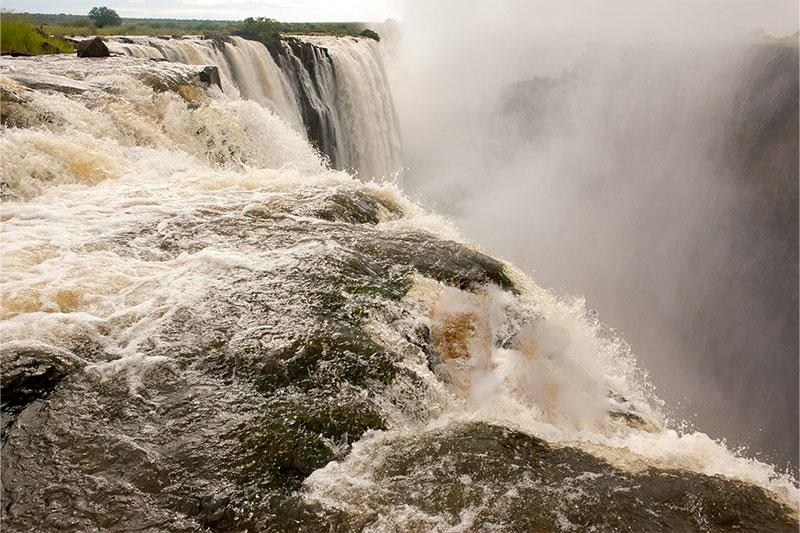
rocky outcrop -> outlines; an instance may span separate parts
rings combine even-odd
[[[100,37],[96,37],[92,39],[81,41],[76,45],[77,56],[82,58],[89,57],[106,57],[110,56],[110,51]]]

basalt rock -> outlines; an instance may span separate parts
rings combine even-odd
[[[502,427],[479,423],[412,436],[394,442],[383,449],[372,451],[374,475],[365,485],[352,485],[352,490],[328,497],[340,505],[325,508],[336,531],[370,531],[378,522],[389,530],[402,524],[406,531],[440,531],[464,525],[463,509],[470,509],[470,531],[733,531],[795,531],[798,524],[790,509],[769,497],[762,489],[739,481],[676,470],[649,468],[636,473],[621,470],[604,461],[573,447],[554,447],[540,439]],[[349,513],[349,509],[368,509],[372,512]]]
[[[76,45],[77,57],[110,57],[110,51],[100,37],[96,37],[92,39],[81,41]]]
[[[198,77],[200,81],[208,85],[215,85],[221,89],[221,83],[220,78],[219,71],[217,66],[210,65],[206,66],[199,72]]]
[[[2,365],[0,386],[2,390],[2,427],[4,439],[6,430],[13,424],[17,414],[33,401],[46,397],[59,383],[62,379],[79,368],[77,363],[65,355],[51,352],[40,349],[7,349],[0,352],[2,359]]]

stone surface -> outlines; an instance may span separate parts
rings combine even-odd
[[[89,57],[106,57],[110,56],[110,51],[100,37],[96,37],[92,39],[81,41],[76,45],[77,56],[82,58]]]

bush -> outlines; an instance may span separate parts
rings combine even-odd
[[[89,12],[88,17],[98,29],[106,26],[117,26],[121,24],[121,18],[114,10],[104,6],[100,7],[93,7]]]
[[[374,31],[369,29],[365,29],[358,35],[365,37],[367,37],[373,39],[377,41],[380,41],[380,36]]]

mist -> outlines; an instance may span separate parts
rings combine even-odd
[[[415,197],[452,217],[468,239],[530,272],[538,283],[561,293],[577,293],[629,342],[677,426],[683,422],[781,467],[798,465],[797,164],[797,42],[798,8],[795,2],[585,2],[409,3],[398,35],[386,34],[391,53],[390,72],[406,157],[405,188]]]

